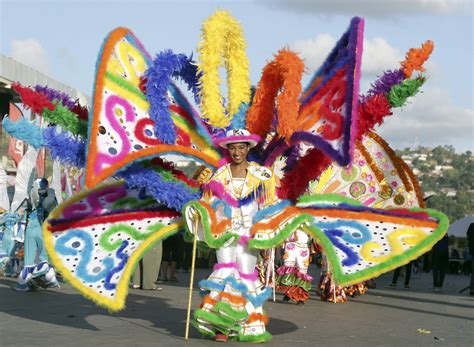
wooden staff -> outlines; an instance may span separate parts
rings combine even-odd
[[[198,217],[196,214],[196,218],[194,222],[194,230],[193,250],[192,255],[191,272],[190,279],[189,294],[188,301],[187,316],[185,334],[185,340],[188,340],[189,335],[190,319],[191,312],[192,296],[193,284],[194,278],[195,262],[197,246],[197,242],[198,234],[197,236],[198,221]]]

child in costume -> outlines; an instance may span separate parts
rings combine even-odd
[[[292,300],[302,306],[308,299],[313,277],[308,274],[308,269],[311,257],[311,252],[310,248],[312,241],[308,234],[301,230],[296,230],[286,241],[283,247],[284,251],[283,258],[284,263],[276,271],[278,276],[276,280],[278,291],[284,293],[283,301],[288,301]]]
[[[274,177],[271,170],[247,160],[248,151],[257,144],[259,137],[251,134],[244,128],[227,131],[227,136],[219,140],[219,146],[228,149],[232,161],[218,169],[207,184],[202,201],[194,203],[185,209],[187,227],[202,241],[206,240],[204,233],[221,228],[215,237],[223,235],[222,241],[210,246],[217,248],[217,263],[208,279],[200,282],[200,286],[205,295],[199,310],[194,313],[195,325],[203,334],[212,336],[216,341],[225,341],[230,338],[242,341],[263,342],[269,340],[271,336],[265,329],[265,325],[268,320],[262,306],[271,293],[271,289],[265,289],[259,278],[256,266],[258,250],[248,248],[248,242],[251,238],[250,230],[253,218],[257,211],[276,201]],[[238,204],[228,204],[227,195]],[[208,224],[209,215],[212,225]]]

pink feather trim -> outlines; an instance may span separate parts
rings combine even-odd
[[[299,271],[298,268],[294,267],[280,266],[276,271],[278,275],[292,274],[293,273],[299,278],[305,281],[311,282],[313,279],[313,277],[307,274],[305,274]]]
[[[233,207],[238,207],[239,205],[238,201],[225,191],[225,188],[223,184],[217,181],[211,181],[208,183],[203,185],[203,190],[206,191],[206,190],[212,192],[213,195],[226,202]]]

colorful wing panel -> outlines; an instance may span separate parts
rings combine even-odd
[[[107,36],[99,55],[93,104],[93,114],[89,121],[89,141],[85,182],[87,187],[93,187],[133,161],[156,155],[164,156],[171,155],[188,157],[212,168],[217,166],[220,156],[210,145],[210,138],[201,125],[197,126],[197,115],[192,113],[189,106],[175,85],[171,85],[169,95],[171,100],[170,113],[178,134],[176,144],[164,144],[157,139],[154,133],[154,122],[149,116],[149,103],[141,87],[145,73],[151,61],[151,57],[130,30],[118,27]],[[178,100],[172,96],[177,95]]]
[[[177,232],[181,227],[181,219],[179,213],[165,209],[161,206],[142,189],[127,189],[124,182],[111,183],[92,190],[82,192],[53,210],[43,228],[43,234],[47,251],[54,265],[69,283],[85,296],[112,311],[121,310],[124,306],[130,279],[137,263],[149,248],[161,240]]]
[[[355,136],[354,129],[356,122],[358,99],[364,23],[363,19],[357,17],[352,19],[349,29],[341,38],[322,66],[315,74],[310,84],[303,93],[298,119],[300,126],[299,130],[292,135],[292,143],[304,142],[316,147],[324,152],[341,165],[346,165],[350,162],[352,142]]]
[[[327,255],[331,265],[335,280],[340,285],[349,285],[369,279],[403,265],[425,253],[447,232],[448,218],[440,212],[427,209],[418,209],[404,210],[396,209],[382,210],[366,207],[351,199],[330,195],[307,196],[302,198],[296,207],[290,206],[259,221],[251,230],[254,238],[249,242],[249,246],[261,249],[270,248],[282,242],[298,229],[302,229],[319,241]]]

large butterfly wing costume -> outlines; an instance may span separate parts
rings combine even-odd
[[[447,230],[447,218],[440,212],[412,207],[421,206],[419,188],[412,173],[371,129],[395,108],[403,105],[409,97],[414,95],[425,79],[421,76],[410,78],[414,70],[422,71],[422,63],[428,58],[432,44],[411,51],[399,70],[388,72],[377,81],[366,96],[359,96],[359,86],[364,20],[355,18],[305,90],[300,87],[305,63],[293,52],[284,48],[265,68],[252,97],[242,38],[236,35],[233,49],[237,52],[226,61],[229,77],[228,111],[220,124],[214,113],[223,111],[223,99],[212,92],[219,88],[219,78],[209,72],[208,66],[215,63],[206,48],[200,45],[200,63],[196,64],[187,56],[164,50],[153,59],[129,29],[118,28],[108,35],[101,48],[97,65],[92,108],[89,116],[79,104],[46,88],[30,88],[14,85],[24,104],[49,121],[49,127],[39,130],[27,122],[13,124],[7,117],[4,122],[14,135],[27,141],[34,138],[37,146],[49,148],[53,156],[70,166],[85,167],[85,190],[64,202],[52,212],[44,226],[44,238],[50,259],[67,281],[85,296],[114,312],[124,308],[130,277],[137,263],[147,250],[156,243],[184,228],[181,210],[186,204],[195,206],[203,218],[213,222],[213,211],[201,203],[202,186],[209,174],[226,161],[226,155],[215,143],[217,136],[233,125],[243,126],[265,139],[253,154],[257,162],[272,167],[278,182],[278,202],[260,211],[254,218],[249,247],[267,249],[279,245],[295,230],[302,229],[320,242],[328,256],[337,283],[343,285],[360,282],[404,264],[429,250]],[[172,80],[180,79],[187,84],[201,110],[201,117]],[[229,235],[216,233],[209,229],[200,239],[217,248]],[[182,161],[194,162],[200,169],[193,178],[178,168]],[[219,30],[203,31],[216,42],[222,41]],[[314,179],[318,181],[315,193],[307,191]],[[367,148],[383,148],[373,153]]]

